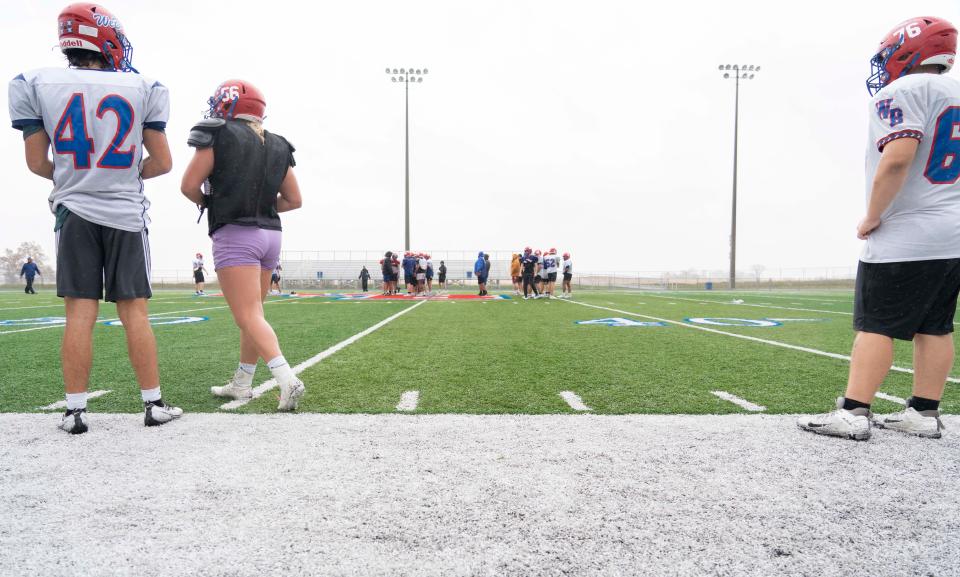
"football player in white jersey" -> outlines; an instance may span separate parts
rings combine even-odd
[[[854,318],[856,334],[845,396],[838,399],[837,409],[826,414],[800,417],[797,424],[803,429],[821,434],[864,440],[871,436],[871,425],[929,438],[939,438],[943,428],[938,407],[953,363],[954,349],[952,336],[960,279],[960,80],[946,75],[956,59],[957,29],[947,21],[932,17],[918,17],[901,23],[885,37],[872,60],[873,74],[866,83],[872,98],[869,109],[870,121],[867,155],[867,213],[857,228],[857,237],[866,241],[860,260],[856,284]],[[893,363],[894,339],[914,341],[914,376],[913,391],[904,411],[882,416],[871,415],[871,402]]]
[[[195,286],[195,296],[204,296],[205,275],[206,271],[204,265],[203,255],[200,253],[196,253],[195,258],[192,263]]]
[[[62,348],[62,365],[67,407],[60,428],[73,434],[87,432],[86,394],[92,361],[93,328],[97,320],[100,298],[114,303],[126,334],[130,360],[140,386],[147,426],[160,425],[179,417],[183,412],[161,400],[156,343],[148,317],[147,301],[152,295],[149,276],[150,256],[147,232],[149,203],[143,192],[143,180],[166,174],[171,168],[171,157],[164,131],[169,112],[167,88],[138,74],[130,62],[132,49],[117,18],[96,4],[80,3],[68,6],[58,16],[60,48],[67,58],[69,68],[45,68],[19,74],[9,83],[9,108],[13,127],[23,132],[26,162],[30,171],[54,182],[48,203],[56,218],[57,267],[56,278],[58,296],[64,298],[66,322]]]
[[[562,268],[563,275],[562,286],[562,298],[570,298],[572,295],[571,282],[573,274],[573,267],[570,253],[565,252],[563,255]]]

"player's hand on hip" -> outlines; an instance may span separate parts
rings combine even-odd
[[[880,226],[881,222],[879,218],[875,218],[865,217],[859,224],[857,228],[857,235],[859,239],[866,240],[872,232]]]

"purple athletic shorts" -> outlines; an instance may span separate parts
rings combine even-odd
[[[279,261],[282,232],[278,230],[261,229],[257,227],[228,224],[216,230],[212,235],[214,264],[215,270],[229,267],[258,265],[264,270],[272,271]]]

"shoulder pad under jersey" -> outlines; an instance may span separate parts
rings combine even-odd
[[[188,145],[194,147],[203,148],[212,146],[216,134],[226,123],[225,119],[215,118],[209,118],[199,121],[191,130],[188,139]]]

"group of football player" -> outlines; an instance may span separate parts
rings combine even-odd
[[[530,247],[526,247],[523,252],[513,254],[511,264],[511,275],[515,295],[523,294],[524,299],[555,298],[570,298],[572,294],[571,282],[573,275],[573,266],[570,252],[563,252],[561,261],[558,256],[556,247],[548,250],[534,250]],[[555,287],[558,276],[558,271],[562,272],[562,292],[560,296],[555,295]]]
[[[403,277],[407,296],[430,296],[434,295],[433,284],[435,273],[433,260],[430,254],[423,252],[406,251],[401,260],[398,254],[388,250],[379,262],[383,280],[383,286],[382,295],[387,296],[400,294],[401,290],[399,284],[401,269],[403,273]],[[447,269],[445,263],[441,260],[437,271],[438,292],[445,290]]]

